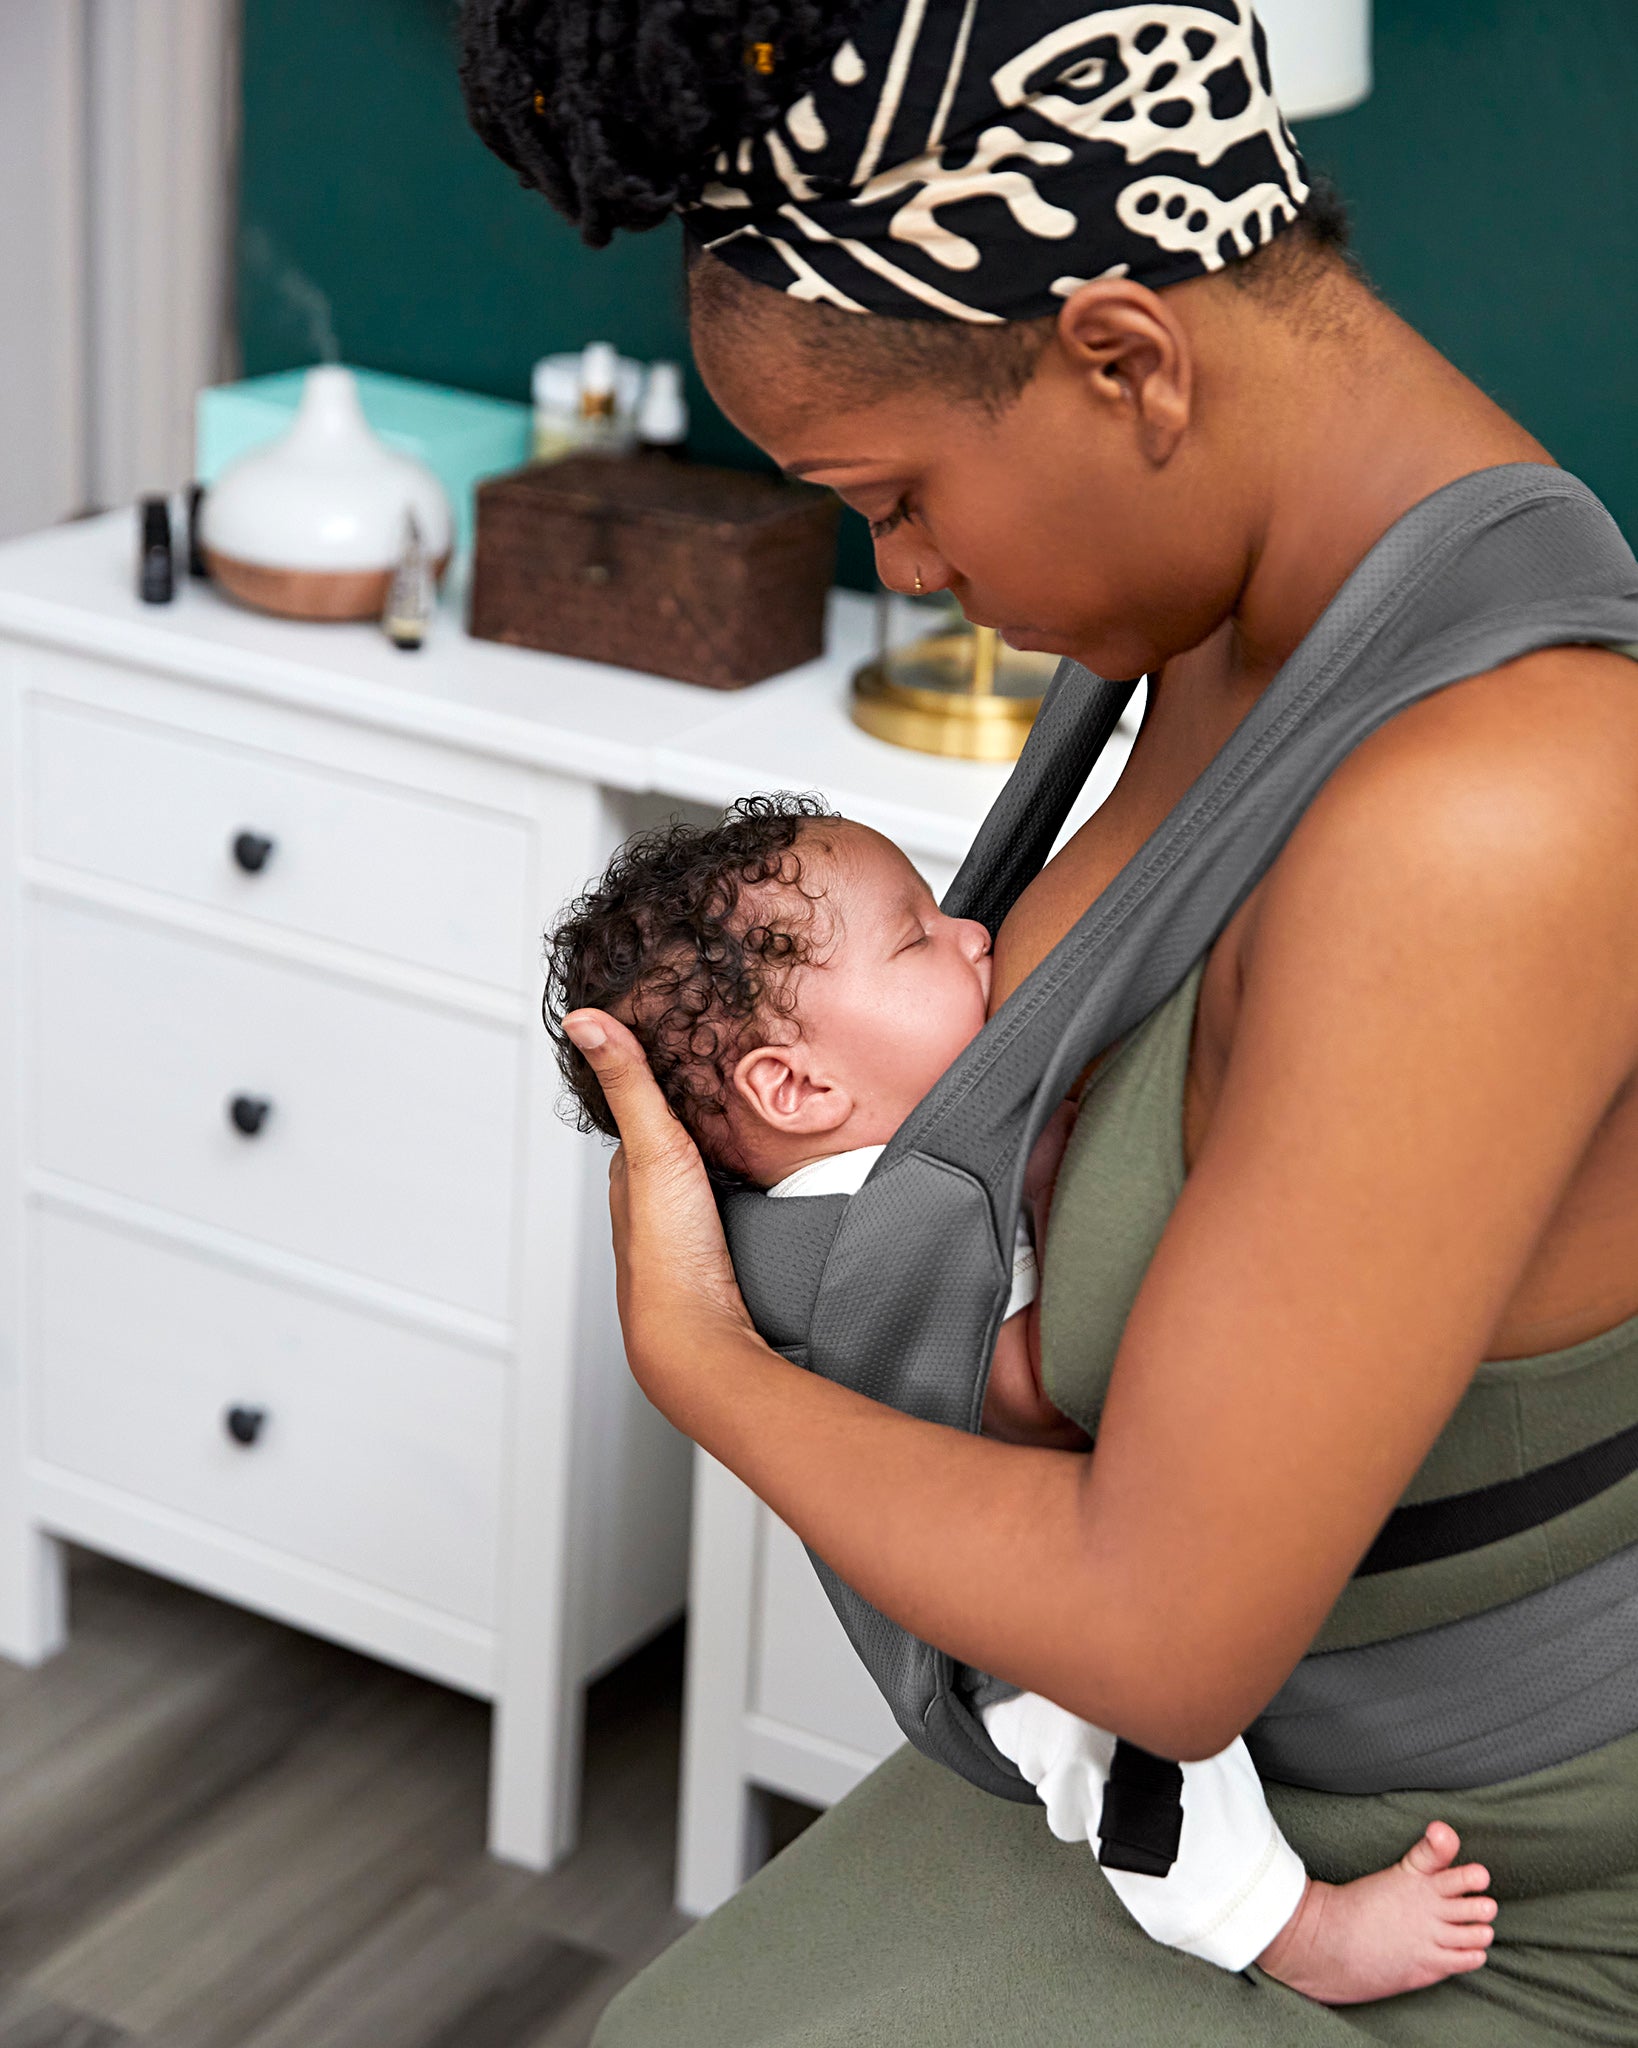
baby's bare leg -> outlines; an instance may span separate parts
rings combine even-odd
[[[1268,1974],[1321,2003],[1342,2004],[1365,2002],[1424,1988],[1448,1976],[1480,1968],[1492,1941],[1497,1902],[1486,1895],[1489,1873],[1477,1863],[1454,1867],[1461,1840],[1448,1825],[1435,1821],[1398,1864],[1338,1887],[1311,1878],[1295,1916],[1257,1960]]]

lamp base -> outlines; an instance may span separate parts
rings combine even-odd
[[[906,647],[864,664],[854,675],[851,715],[855,723],[873,736],[904,748],[941,756],[987,762],[1010,762],[1018,758],[1058,659],[999,647],[992,689],[974,689],[974,636],[968,631],[930,634]]]

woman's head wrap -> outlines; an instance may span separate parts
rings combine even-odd
[[[1250,254],[1293,220],[1308,191],[1300,156],[1272,95],[1266,43],[1247,0],[1198,0],[1065,10],[1064,0],[885,0],[869,9],[812,88],[768,129],[716,158],[713,180],[683,218],[693,239],[742,275],[791,295],[857,311],[988,323],[1049,315],[1084,281],[1123,275],[1157,289]],[[746,62],[778,65],[778,46],[756,45]]]

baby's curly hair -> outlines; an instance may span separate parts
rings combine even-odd
[[[568,906],[547,936],[543,1016],[580,1130],[618,1136],[618,1128],[595,1073],[561,1028],[563,1016],[580,1007],[601,1008],[628,1024],[642,1045],[666,1100],[720,1178],[735,1175],[727,1129],[727,1076],[754,1031],[787,1016],[791,972],[815,956],[812,908],[824,892],[805,883],[803,840],[815,822],[837,816],[817,796],[779,793],[741,798],[713,826],[702,828],[676,820],[630,839],[618,850],[600,880]],[[778,891],[776,902],[757,897],[764,890]]]

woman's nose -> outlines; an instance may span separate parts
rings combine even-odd
[[[878,577],[888,589],[902,595],[925,595],[950,587],[950,568],[925,539],[902,529],[873,543]]]

